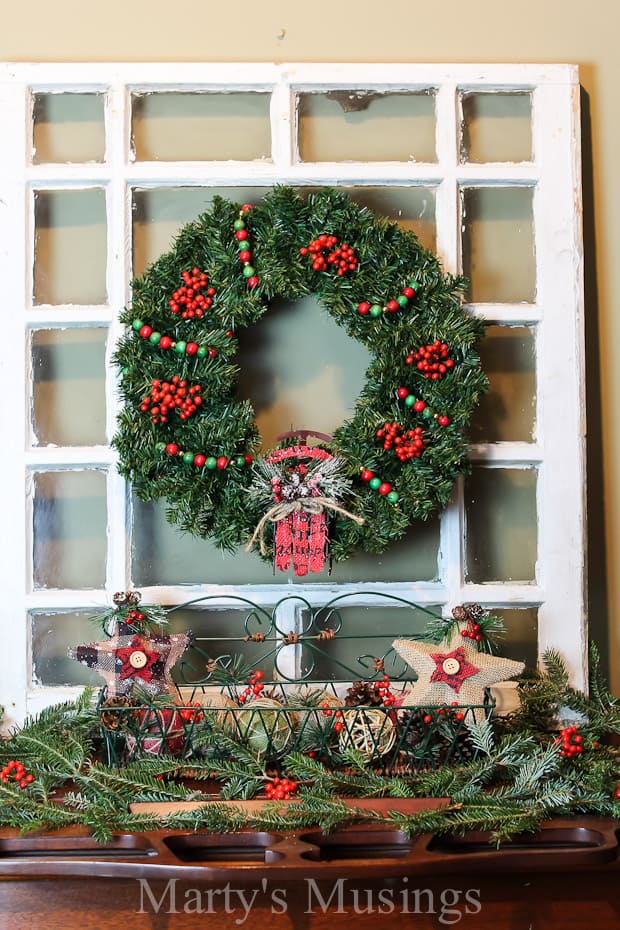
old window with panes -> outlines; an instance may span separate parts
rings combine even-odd
[[[269,608],[294,591],[317,607],[338,596],[351,633],[402,628],[395,601],[380,600],[385,593],[442,611],[462,602],[478,602],[503,614],[507,628],[504,654],[532,662],[551,644],[564,653],[577,686],[585,682],[584,547],[584,438],[578,76],[571,66],[166,64],[23,65],[0,67],[0,271],[4,344],[2,359],[3,510],[0,680],[9,723],[101,679],[66,657],[67,646],[94,638],[89,618],[119,590],[139,588],[145,601],[173,605],[209,595],[210,600],[176,612],[174,623],[210,637],[240,621],[238,595]],[[456,485],[451,504],[434,520],[415,526],[382,556],[359,555],[312,580],[274,575],[268,565],[243,552],[223,555],[208,542],[181,536],[165,521],[165,505],[140,503],[117,473],[111,444],[119,402],[111,357],[120,332],[117,313],[131,298],[130,280],[167,248],[180,227],[207,208],[215,194],[251,204],[280,182],[305,190],[330,184],[344,187],[355,200],[411,229],[448,269],[469,276],[468,309],[489,323],[481,354],[491,387],[471,426],[471,474]],[[313,299],[305,299],[292,312],[277,303],[240,345],[241,391],[254,402],[265,447],[292,425],[330,432],[347,417],[364,381],[367,353],[327,316]],[[306,608],[299,598],[282,606],[289,629],[303,625]],[[288,661],[292,674],[306,662],[301,648]],[[407,613],[407,629],[414,632],[416,614]],[[343,657],[357,645],[343,639]]]

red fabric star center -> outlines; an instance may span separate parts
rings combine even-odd
[[[480,670],[466,660],[463,647],[459,647],[448,654],[431,654],[431,658],[435,661],[436,667],[431,676],[430,681],[445,683],[458,694],[464,681],[478,673]]]
[[[149,683],[152,678],[152,667],[160,657],[159,653],[148,650],[148,643],[136,635],[132,640],[129,646],[122,647],[116,650],[115,655],[123,663],[120,675],[120,681],[129,678],[140,678]]]

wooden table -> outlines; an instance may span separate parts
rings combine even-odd
[[[549,822],[538,837],[495,851],[480,838],[470,835],[466,841],[441,842],[428,836],[414,838],[383,828],[357,827],[339,831],[327,837],[315,830],[283,835],[256,833],[214,835],[167,832],[118,836],[108,847],[97,847],[84,831],[23,838],[7,831],[0,835],[0,929],[22,930],[188,930],[245,927],[254,930],[367,930],[389,926],[427,930],[452,926],[482,930],[620,930],[620,860],[618,856],[618,824],[598,817]]]

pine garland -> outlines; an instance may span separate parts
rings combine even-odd
[[[545,669],[521,683],[521,708],[512,718],[493,718],[469,729],[479,755],[471,762],[394,778],[374,771],[358,752],[346,752],[342,770],[334,770],[302,753],[289,753],[284,762],[287,776],[300,781],[299,798],[286,803],[268,801],[261,811],[249,815],[239,807],[221,804],[222,799],[256,797],[275,773],[265,770],[262,758],[222,730],[215,735],[223,756],[182,760],[165,756],[145,757],[120,769],[98,762],[99,710],[88,691],[78,701],[48,708],[0,745],[0,766],[18,758],[35,777],[24,791],[14,782],[0,782],[0,825],[27,830],[52,830],[76,824],[86,825],[100,841],[107,841],[115,830],[177,829],[230,831],[238,829],[287,830],[318,826],[326,831],[341,824],[365,820],[386,823],[410,833],[451,833],[472,830],[490,831],[494,842],[498,843],[519,832],[537,829],[545,818],[587,813],[620,819],[620,802],[616,795],[620,766],[617,742],[620,731],[620,702],[609,693],[598,674],[598,653],[593,649],[592,698],[570,688],[565,667],[556,652],[545,655]],[[582,731],[587,751],[581,758],[564,758],[553,734],[540,729],[540,719],[550,720],[564,706],[583,714]],[[379,813],[344,804],[343,797],[450,797],[448,807],[409,815],[394,811]],[[201,808],[160,818],[128,813],[132,801],[205,800]],[[221,786],[219,797],[194,787],[204,781],[207,790],[216,780]]]
[[[169,520],[185,531],[201,537],[212,536],[220,547],[233,549],[248,540],[265,510],[260,498],[247,495],[254,476],[249,460],[261,444],[252,406],[236,394],[238,369],[235,363],[238,331],[257,323],[276,296],[292,300],[315,294],[325,311],[354,338],[368,346],[372,359],[353,416],[336,430],[329,450],[344,462],[347,483],[342,506],[365,521],[361,525],[337,513],[330,528],[331,556],[338,562],[359,549],[379,553],[404,533],[412,521],[428,518],[448,502],[455,479],[467,469],[464,430],[487,383],[475,348],[484,326],[462,309],[463,279],[443,274],[436,256],[424,249],[413,234],[353,203],[344,192],[328,189],[302,196],[282,186],[245,214],[238,205],[216,197],[212,209],[181,229],[172,250],[161,256],[133,286],[133,306],[121,315],[129,330],[114,356],[122,374],[120,391],[124,402],[114,443],[119,452],[120,468],[142,500],[167,499]],[[188,420],[171,414],[166,423],[156,423],[140,408],[156,380],[169,383],[174,376],[201,387],[202,403]],[[181,282],[181,272],[196,268],[205,272],[214,291],[213,303],[201,318],[185,319],[171,311],[170,299]],[[325,232],[351,244],[360,264],[341,276],[329,268],[317,271],[299,251]],[[423,430],[425,448],[421,456],[402,462],[377,440],[376,431],[389,422]],[[427,380],[406,357],[437,340],[448,345],[453,366],[444,378]],[[234,228],[242,214],[258,281],[249,288],[240,263]],[[390,499],[360,479],[361,471],[372,472],[394,490]],[[384,308],[411,285],[416,292],[393,313]],[[189,355],[177,348],[192,343],[200,348]],[[413,397],[425,402],[425,411],[413,410]],[[409,403],[396,394],[400,387],[410,391]],[[146,339],[137,331],[144,325],[154,332]],[[161,334],[173,342],[162,349]],[[267,543],[271,543],[273,528],[266,527]],[[373,312],[357,312],[365,302]]]

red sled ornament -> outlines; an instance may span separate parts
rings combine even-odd
[[[269,522],[274,523],[274,563],[277,570],[285,572],[292,567],[295,575],[300,577],[323,571],[329,548],[329,542],[327,514],[330,510],[362,524],[363,519],[347,511],[339,502],[339,498],[350,492],[349,483],[342,473],[342,462],[322,447],[299,444],[276,450],[255,463],[255,479],[251,489],[253,495],[265,500],[269,507],[259,522],[245,551],[250,550],[258,538],[262,555],[268,552],[264,537],[264,529]]]

